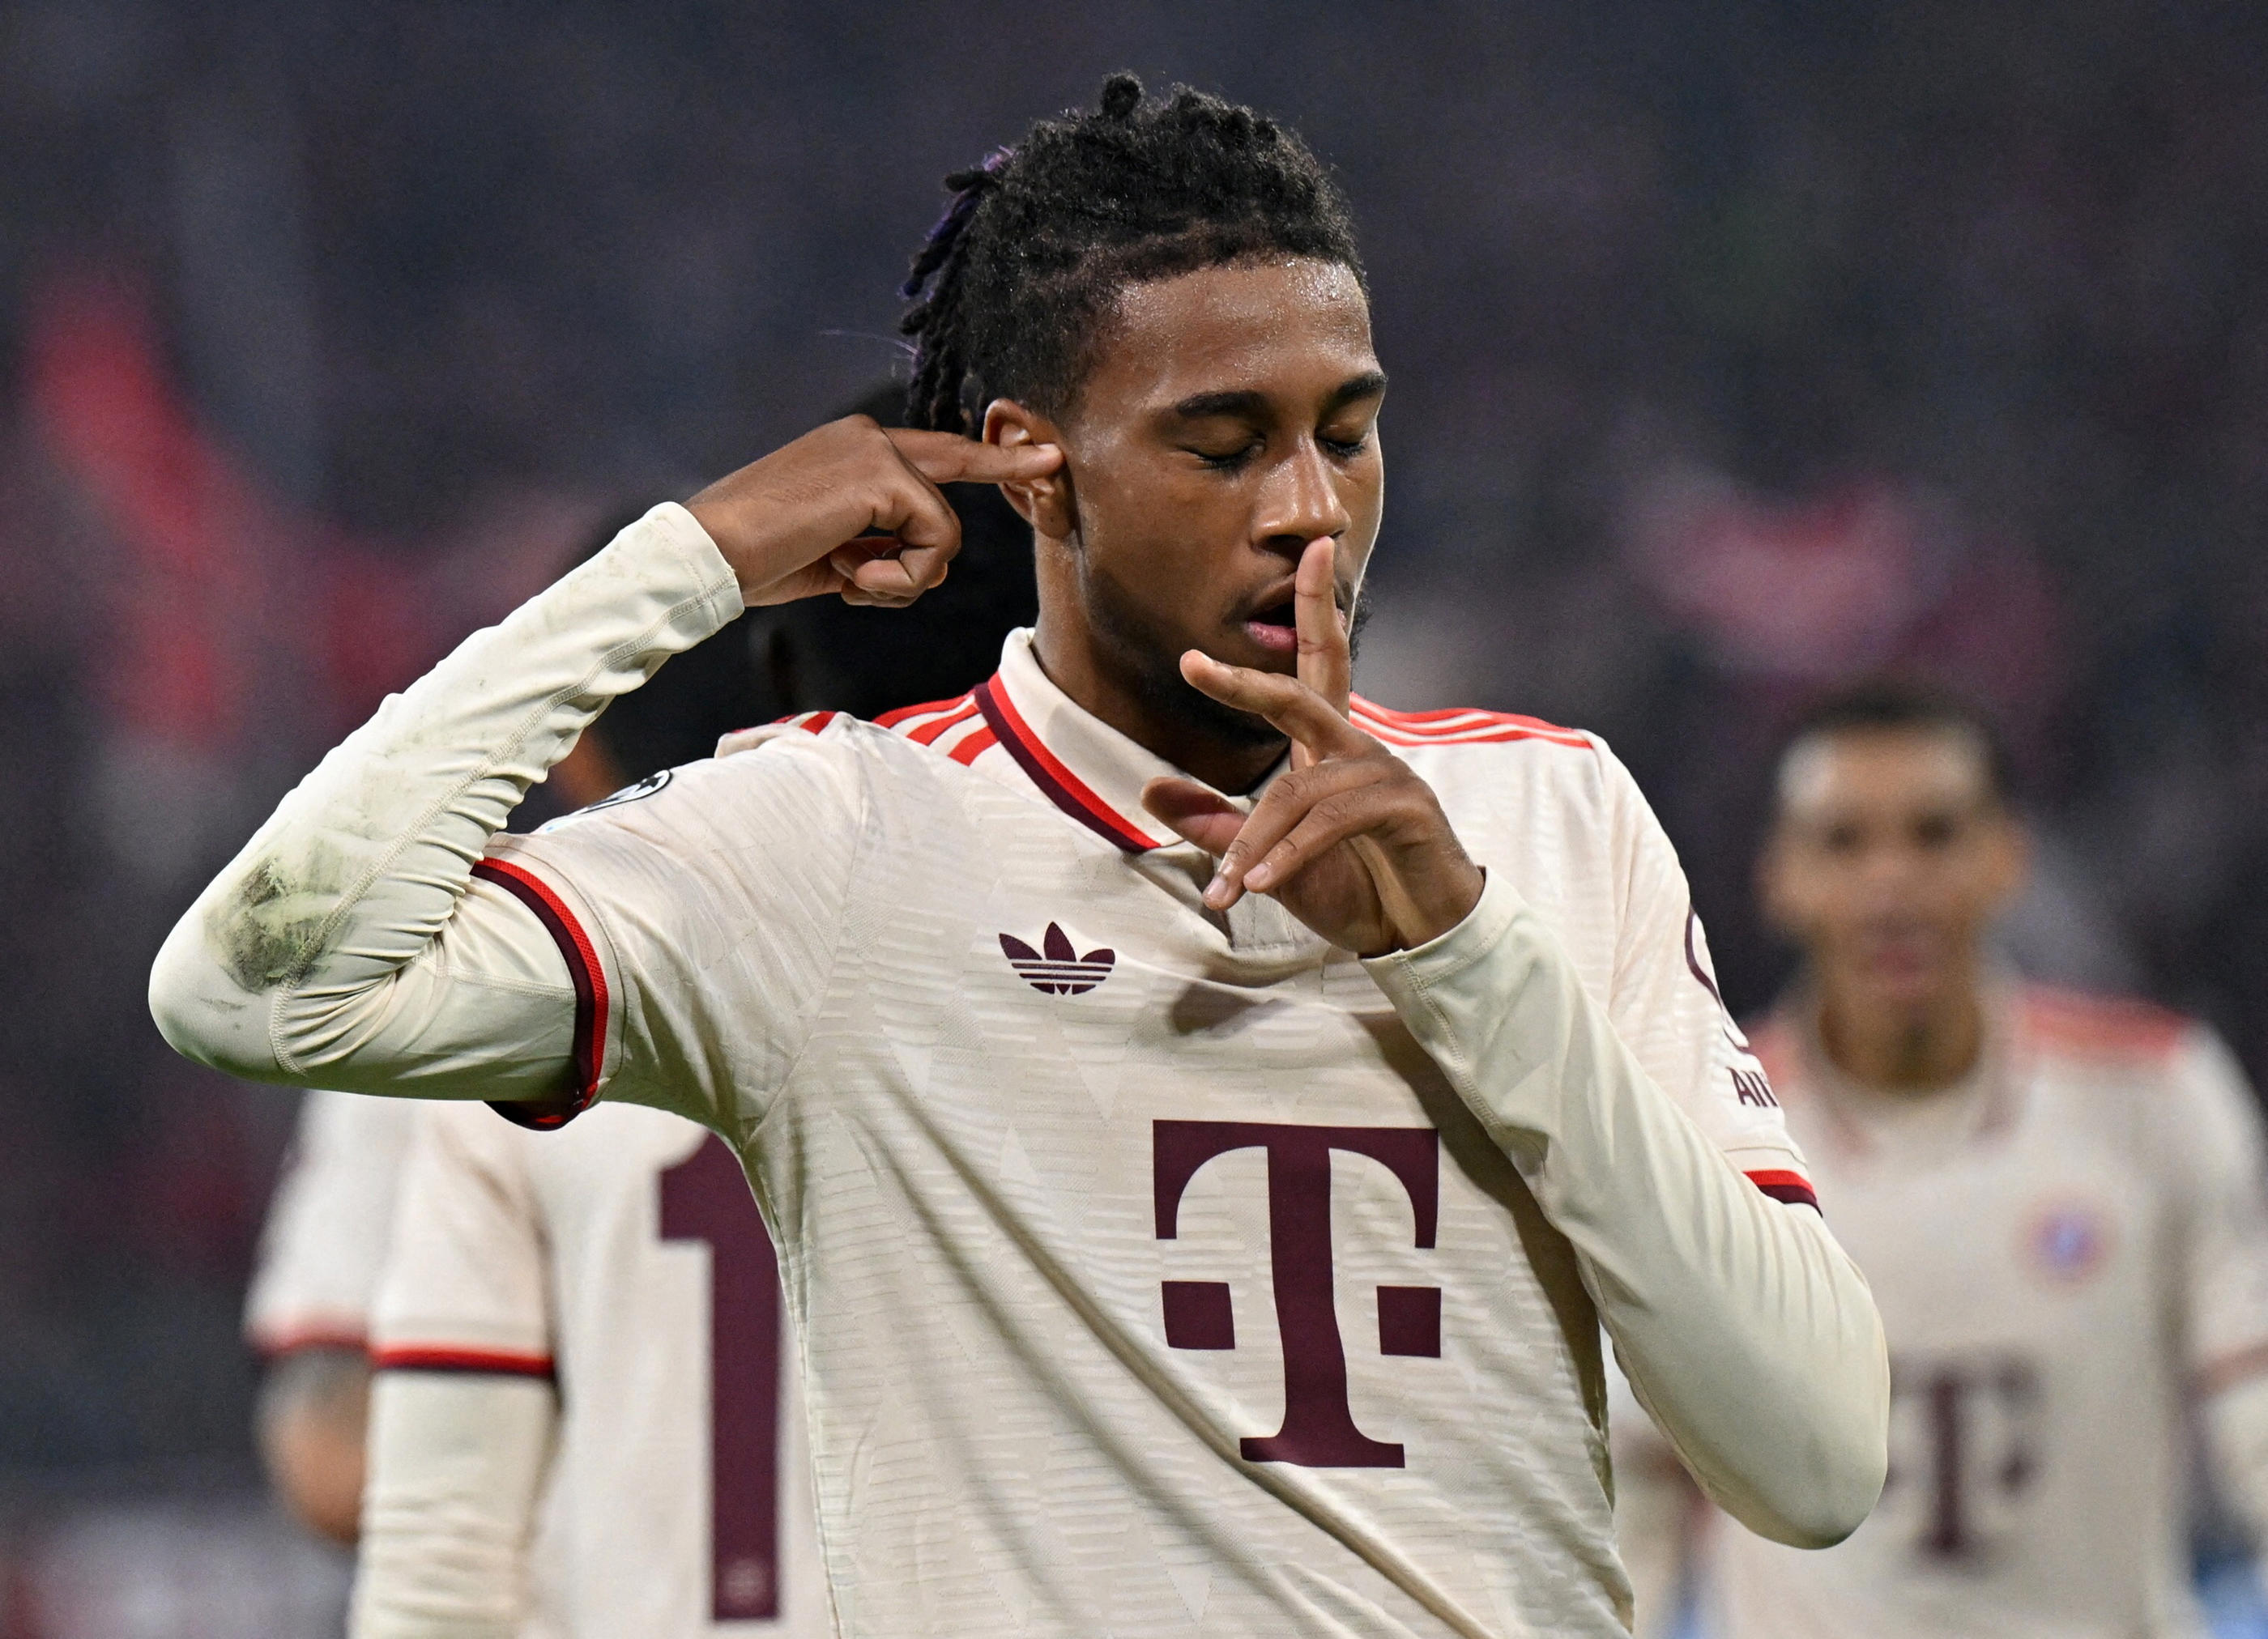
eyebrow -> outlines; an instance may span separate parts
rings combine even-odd
[[[1216,417],[1261,418],[1269,407],[1266,394],[1248,389],[1198,393],[1172,405],[1169,414],[1180,419],[1192,420]],[[1349,379],[1334,390],[1324,404],[1327,415],[1355,401],[1384,394],[1388,381],[1383,371],[1373,369]]]

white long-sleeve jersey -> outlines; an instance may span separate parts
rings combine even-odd
[[[476,1106],[426,1106],[405,1172],[399,1225],[375,1310],[372,1354],[379,1374],[356,1596],[355,1639],[527,1639],[539,1631],[572,1639],[813,1639],[833,1629],[818,1550],[800,1394],[771,1248],[737,1158],[704,1129],[652,1109],[606,1104],[556,1134],[523,1131]]]
[[[302,783],[175,929],[153,974],[153,1011],[177,1047],[240,1075],[411,1094],[552,1100],[556,1119],[601,1093],[690,1115],[740,1150],[774,1235],[805,1363],[822,1542],[846,1634],[1620,1634],[1630,1599],[1613,1547],[1599,1325],[1688,1464],[1738,1518],[1786,1541],[1831,1542],[1866,1514],[1883,1475],[1888,1366],[1871,1297],[1822,1224],[1763,1073],[1724,1019],[1675,856],[1624,771],[1591,736],[1480,712],[1402,715],[1358,702],[1354,717],[1428,779],[1488,882],[1468,920],[1424,947],[1365,962],[1328,945],[1265,897],[1207,910],[1211,860],[1146,819],[1138,792],[1164,765],[1057,691],[1018,634],[986,686],[884,726],[821,717],[777,730],[530,839],[496,834],[508,811],[601,707],[737,613],[733,575],[689,513],[667,505],[387,704]]]

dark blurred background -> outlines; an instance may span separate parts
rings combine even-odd
[[[938,180],[1124,67],[1248,100],[1295,122],[1341,174],[1362,224],[1393,395],[1384,426],[1394,481],[1361,687],[1392,705],[1485,704],[1602,730],[1638,773],[1685,856],[1734,1004],[1765,1003],[1784,964],[1749,913],[1747,878],[1774,734],[1810,691],[1861,668],[1918,666],[1984,699],[2007,724],[2043,843],[2041,883],[2009,930],[2019,959],[2046,977],[2134,990],[2211,1018],[2268,1075],[2268,7],[2169,1],[1529,0],[1521,4],[681,5],[10,0],[0,5],[0,1635],[285,1632],[332,1595],[337,1568],[289,1539],[257,1501],[238,1303],[292,1098],[200,1072],[163,1048],[142,1003],[148,959],[170,921],[290,783],[382,695],[542,582],[580,533],[624,504],[679,495],[799,430],[898,366],[893,287],[940,202]]]

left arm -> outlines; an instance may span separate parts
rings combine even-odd
[[[1584,986],[1553,932],[1506,882],[1496,878],[1464,922],[1428,944],[1370,961],[1373,976],[1462,1098],[1521,1172],[1544,1212],[1575,1247],[1599,1313],[1638,1397],[1713,1500],[1758,1534],[1796,1546],[1828,1547],[1857,1528],[1878,1497],[1886,1472],[1889,1371],[1881,1325],[1864,1280],[1811,1207],[1776,1200],[1749,1181],[1644,1069]]]
[[[1545,1214],[1574,1246],[1599,1312],[1637,1393],[1712,1499],[1759,1534],[1797,1546],[1829,1546],[1851,1533],[1872,1509],[1886,1475],[1889,1369],[1881,1324],[1864,1280],[1812,1208],[1776,1200],[1749,1180],[1632,1053],[1548,925],[1501,876],[1484,880],[1422,779],[1344,717],[1351,674],[1344,625],[1333,605],[1330,542],[1319,540],[1303,555],[1296,586],[1300,656],[1298,679],[1226,666],[1192,652],[1183,675],[1215,698],[1264,717],[1293,739],[1293,765],[1247,817],[1194,782],[1158,781],[1145,794],[1152,812],[1222,860],[1207,902],[1223,908],[1248,889],[1270,893],[1315,931],[1357,953],[1462,1098],[1520,1170]]]

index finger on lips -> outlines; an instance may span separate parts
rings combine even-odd
[[[1002,483],[1029,481],[1049,475],[1063,464],[1062,448],[1051,444],[999,445],[971,439],[957,434],[920,430],[890,429],[886,433],[905,459],[932,483],[961,482]]]
[[[1319,537],[1305,548],[1295,573],[1294,600],[1298,679],[1342,716],[1347,712],[1351,682],[1351,654],[1346,625],[1336,604],[1335,542],[1329,537]]]
[[[1317,757],[1357,754],[1373,744],[1320,695],[1300,679],[1227,665],[1192,649],[1182,656],[1182,673],[1191,685],[1221,702],[1261,717]]]

